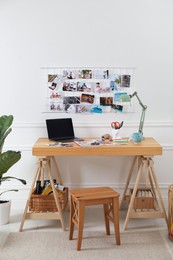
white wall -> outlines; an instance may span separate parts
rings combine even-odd
[[[172,80],[173,54],[172,48],[173,42],[172,26],[173,22],[173,0],[101,0],[89,0],[85,1],[77,0],[36,0],[0,0],[0,87],[1,91],[0,98],[0,114],[13,114],[15,118],[13,130],[6,143],[6,148],[22,150],[22,160],[10,170],[11,174],[25,178],[28,183],[27,187],[23,187],[19,183],[11,182],[4,186],[17,187],[21,190],[18,194],[8,194],[13,198],[19,199],[27,197],[33,174],[36,160],[31,153],[32,146],[39,136],[46,136],[45,118],[58,117],[57,113],[49,114],[43,113],[44,87],[42,67],[62,66],[121,67],[125,66],[136,67],[135,74],[135,86],[144,104],[148,106],[145,123],[144,136],[152,136],[163,145],[163,156],[155,157],[155,166],[160,186],[166,198],[168,185],[173,182],[172,174],[173,162],[172,158],[173,146],[172,136],[173,124]],[[71,187],[82,186],[109,185],[121,190],[124,184],[130,161],[130,158],[91,158],[62,158],[58,159],[59,164],[65,184]],[[76,135],[96,137],[110,131],[110,121],[115,120],[124,120],[123,133],[128,135],[137,130],[141,110],[137,107],[137,112],[130,114],[110,114],[85,116],[77,115],[72,115],[75,127]]]

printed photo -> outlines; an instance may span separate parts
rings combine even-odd
[[[79,104],[80,102],[80,97],[78,96],[69,96],[67,97],[63,97],[63,104]]]
[[[57,85],[57,83],[53,83],[55,82],[51,83],[51,86],[50,84],[49,89],[54,90],[55,90],[55,89]]]
[[[115,71],[111,71],[110,76],[111,81],[114,81],[116,85],[116,89],[120,88],[121,86],[121,75],[118,75],[120,74],[113,72]]]
[[[100,97],[100,105],[105,106],[111,106],[113,103],[113,97]]]
[[[92,77],[92,70],[79,70],[78,73],[78,77],[80,78],[87,79],[91,79]]]
[[[114,104],[112,105],[111,106],[112,109],[117,111],[118,112],[122,112],[123,108],[123,106]]]
[[[65,107],[65,111],[68,113],[76,113],[76,105],[74,105],[66,104]]]
[[[129,89],[130,85],[130,80],[131,76],[129,75],[122,75],[122,78],[121,87],[128,87]]]
[[[64,82],[63,85],[62,90],[65,91],[76,91],[76,86],[77,86],[76,82],[72,82],[71,81],[67,82]]]
[[[59,92],[53,92],[50,94],[50,98],[53,99],[61,100],[62,98],[62,94]]]
[[[76,105],[76,113],[82,113],[80,114],[85,113],[89,113],[91,108],[91,105]]]
[[[48,82],[53,82],[54,80],[57,76],[58,75],[54,75],[48,74]]]
[[[92,105],[90,112],[93,113],[102,113],[102,107],[99,105]]]
[[[116,81],[110,81],[110,90],[113,91],[118,90],[117,86],[115,82]]]
[[[118,92],[114,94],[114,102],[120,102],[120,97],[125,94],[127,94],[127,92]]]
[[[76,79],[76,71],[74,70],[63,70],[63,78],[68,79]]]
[[[90,82],[77,82],[77,91],[86,92],[91,92],[92,90],[92,83]]]
[[[94,102],[94,95],[86,94],[82,94],[81,97],[81,102],[93,104]]]
[[[93,77],[96,79],[109,79],[109,70],[94,70],[94,71],[93,75],[94,73]]]
[[[101,81],[103,82],[96,82],[95,85],[95,92],[98,93],[109,93],[110,91],[110,89],[109,82],[105,82]]]
[[[64,111],[64,107],[62,103],[55,102],[51,102],[50,105],[50,110],[52,111],[63,112]]]

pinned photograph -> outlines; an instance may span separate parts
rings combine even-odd
[[[96,82],[95,85],[95,92],[98,93],[109,93],[110,91],[110,87],[108,82],[102,82],[104,81],[100,82]]]
[[[55,82],[51,83],[52,84],[48,87],[52,90],[56,90],[55,89],[57,85],[57,83],[53,83]]]
[[[114,104],[110,106],[112,107],[111,108],[116,111],[118,112],[122,112],[123,110],[123,106]]]
[[[52,111],[63,112],[64,111],[64,107],[62,103],[55,102],[51,102],[50,105],[50,110]]]
[[[50,99],[62,100],[62,94],[59,92],[52,92],[50,95]]]
[[[87,79],[91,79],[92,77],[92,70],[79,70],[78,73],[78,77],[80,78]]]
[[[65,111],[68,113],[76,113],[76,105],[74,105],[66,104],[65,107]]]
[[[102,107],[99,105],[92,105],[91,108],[90,112],[93,113],[100,113],[98,114],[102,113]]]
[[[74,70],[63,70],[63,78],[66,79],[76,79],[76,71]]]
[[[100,105],[105,106],[111,106],[113,103],[113,97],[100,97]]]
[[[91,105],[76,105],[76,113],[82,113],[80,114],[85,113],[90,113],[91,107]]]
[[[116,89],[120,88],[121,86],[121,75],[118,75],[120,74],[113,72],[115,71],[111,71],[110,77],[111,81],[114,81],[116,85]]]
[[[81,102],[93,104],[94,102],[94,95],[86,94],[82,94],[81,97]]]
[[[122,78],[121,87],[128,87],[129,89],[130,85],[130,80],[131,76],[129,75],[122,75]]]
[[[53,82],[54,80],[57,76],[57,75],[48,74],[48,82]]]
[[[109,70],[95,70],[94,73],[93,77],[96,79],[109,79]]]
[[[125,94],[127,94],[127,92],[118,92],[114,94],[114,102],[120,102],[120,97]]]
[[[91,92],[92,90],[92,83],[90,82],[77,82],[77,91],[84,92]]]
[[[69,81],[70,82],[64,82],[63,85],[62,90],[65,91],[76,91],[77,84],[75,83],[77,82],[73,82]]]
[[[117,86],[115,82],[116,81],[110,81],[110,90],[113,91],[118,90]]]
[[[80,97],[78,96],[69,96],[67,97],[63,97],[63,104],[79,104],[80,102]]]

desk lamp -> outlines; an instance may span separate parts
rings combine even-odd
[[[142,108],[142,112],[140,120],[139,128],[138,132],[142,134],[143,136],[143,128],[145,116],[145,111],[146,113],[147,106],[142,103],[137,93],[138,92],[134,92],[132,95],[124,94],[120,96],[119,101],[122,102],[130,102],[133,97],[136,96],[137,100],[138,100],[139,104]]]

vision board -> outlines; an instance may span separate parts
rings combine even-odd
[[[59,68],[45,68],[46,84],[46,89],[45,112],[70,113],[89,114],[96,113],[100,114],[102,113],[106,113],[129,112],[129,108],[123,103],[119,101],[120,96],[124,94],[130,94],[134,90],[133,85],[134,72],[134,68],[83,68],[85,67],[79,68]]]

